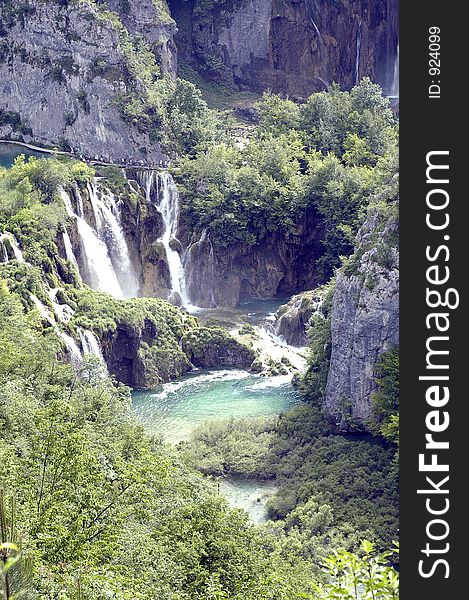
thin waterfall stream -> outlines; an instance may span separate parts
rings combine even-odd
[[[397,52],[394,64],[393,78],[392,83],[390,97],[393,98],[399,98],[399,63],[400,59],[399,52],[399,42],[397,48]]]
[[[177,237],[179,213],[179,194],[174,181],[170,174],[165,172],[159,175],[161,183],[160,195],[161,197],[158,208],[162,215],[165,228],[162,236],[160,240],[165,249],[169,268],[171,283],[171,293],[169,300],[174,303],[188,307],[190,303],[187,293],[185,274],[184,269],[179,252],[173,248],[172,242],[177,242]]]

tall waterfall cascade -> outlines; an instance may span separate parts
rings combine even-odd
[[[49,288],[47,291],[52,309],[47,306],[34,294],[30,293],[30,298],[34,306],[43,320],[49,324],[66,348],[71,364],[77,368],[81,367],[85,355],[94,354],[100,359],[103,369],[107,369],[99,340],[93,332],[81,328],[77,328],[80,339],[81,349],[75,339],[68,333],[62,329],[60,325],[67,325],[71,320],[74,314],[72,307],[65,303],[61,303],[57,296],[61,288]],[[17,240],[10,232],[1,232],[0,237],[0,262],[7,263],[13,258],[19,262],[29,266],[25,260]],[[64,191],[62,195],[68,214],[73,213],[70,197]],[[64,234],[64,243],[67,237],[70,243],[69,248],[73,255],[71,243],[68,236]]]
[[[359,82],[359,73],[360,65],[361,43],[362,34],[361,29],[361,24],[360,23],[357,33],[356,42],[356,46],[355,69],[355,84],[356,86]]]
[[[100,193],[96,179],[87,186],[96,222],[96,228],[99,239],[104,242],[107,248],[113,268],[121,288],[123,297],[135,297],[138,295],[139,283],[131,260],[129,251],[120,220],[120,216],[115,197],[111,192]]]
[[[174,304],[181,305],[189,309],[193,308],[188,294],[185,271],[181,255],[173,246],[180,247],[177,237],[180,208],[180,201],[178,191],[172,175],[166,172],[146,171],[140,176],[140,183],[144,190],[147,202],[154,204],[162,216],[164,227],[163,234],[158,240],[164,247],[169,270],[171,288],[168,300]]]
[[[209,235],[205,228],[198,239],[188,247],[186,254],[184,266],[186,274],[187,289],[198,305],[208,308],[214,308],[218,306],[214,296],[213,287],[213,282],[215,278],[215,262],[213,245]]]
[[[120,216],[114,195],[108,191],[101,191],[98,186],[98,180],[88,183],[87,189],[95,221],[94,226],[90,225],[86,219],[82,198],[79,189],[75,189],[76,207],[76,213],[73,207],[71,196],[65,190],[61,191],[63,201],[69,216],[75,219],[80,245],[82,262],[80,274],[85,282],[93,288],[99,291],[107,292],[118,298],[134,297],[138,295],[139,285],[137,276],[131,260],[130,254],[120,220]],[[66,231],[64,235],[64,242],[67,258],[77,265],[78,263],[71,244],[69,235]]]
[[[179,194],[172,176],[168,173],[162,173],[159,175],[161,182],[161,197],[158,208],[162,215],[165,227],[164,232],[159,241],[162,243],[165,249],[169,268],[171,283],[171,291],[170,300],[176,303],[180,302],[183,306],[191,305],[187,293],[185,274],[183,266],[179,252],[172,247],[171,241],[176,239],[178,227],[179,211]]]

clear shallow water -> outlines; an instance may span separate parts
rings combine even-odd
[[[239,508],[245,510],[249,515],[251,522],[256,523],[261,523],[267,521],[267,514],[266,503],[278,490],[274,482],[233,478],[220,481],[220,492],[225,495],[230,505],[234,508]]]
[[[17,156],[23,154],[27,157],[33,156],[39,158],[52,158],[53,156],[49,154],[45,153],[36,152],[29,149],[25,147],[19,145],[6,143],[0,143],[0,166],[10,168],[14,162]]]
[[[281,305],[285,304],[290,300],[290,296],[289,297],[275,298],[264,300],[254,300],[241,304],[237,307],[233,308],[198,308],[193,311],[195,315],[203,323],[211,319],[216,319],[223,322],[232,323],[233,325],[247,323],[254,325],[263,325],[267,322],[273,322],[275,313]]]
[[[246,371],[238,370],[203,370],[193,372],[173,382],[168,383],[154,390],[138,391],[133,392],[133,405],[137,416],[149,433],[160,435],[167,441],[173,444],[188,439],[195,427],[207,421],[225,419],[231,417],[245,417],[266,416],[280,413],[301,402],[301,395],[292,387],[289,376],[284,377],[280,376],[268,378],[250,374]]]

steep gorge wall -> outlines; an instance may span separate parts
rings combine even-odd
[[[350,422],[366,426],[366,421],[371,415],[371,395],[375,386],[373,374],[376,361],[382,353],[399,345],[399,256],[397,246],[397,223],[395,215],[383,223],[382,216],[376,212],[369,216],[359,232],[355,254],[350,258],[349,267],[338,272],[331,313],[332,352],[323,407],[326,413],[335,418],[339,427],[346,429]]]
[[[162,0],[160,11],[151,0],[110,0],[106,2],[70,2],[66,0],[29,0],[20,4],[10,2],[0,3],[0,136],[47,145],[56,145],[73,148],[77,153],[89,157],[98,156],[115,161],[159,160],[163,157],[160,149],[150,141],[149,135],[123,118],[118,100],[139,86],[130,75],[119,29],[111,20],[99,18],[100,10],[112,8],[127,26],[130,33],[144,35],[159,60],[162,71],[174,76],[176,59],[173,37],[175,26],[168,13]]]
[[[184,223],[182,223],[181,239],[187,248],[184,261],[188,292],[192,303],[204,307],[222,306],[231,307],[250,299],[263,299],[314,288],[319,282],[319,275],[314,262],[322,255],[323,223],[314,209],[308,209],[298,223],[295,232],[289,232],[280,227],[274,232],[269,233],[255,244],[241,243],[225,247],[218,247],[211,242],[209,234],[204,233],[195,240],[184,231]]]
[[[208,79],[257,91],[270,90],[300,97],[328,88],[335,81],[345,88],[349,88],[366,75],[381,85],[386,93],[390,94],[392,85],[398,45],[398,0],[232,0],[224,3],[189,0],[185,2],[170,0],[169,5],[179,29],[176,39],[182,61],[193,66]]]

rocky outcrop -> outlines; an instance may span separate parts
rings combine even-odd
[[[73,307],[70,334],[86,329],[92,331],[99,340],[102,354],[110,374],[124,384],[137,388],[151,388],[180,376],[196,367],[205,368],[249,368],[257,356],[253,350],[219,327],[202,327],[194,317],[161,299],[153,298],[139,298],[118,300],[106,294],[84,289],[71,292]]]
[[[323,226],[316,212],[312,208],[304,214],[302,221],[298,223],[295,232],[287,232],[281,227],[254,245],[247,244],[238,244],[228,247],[218,248],[213,245],[207,232],[203,232],[192,244],[184,239],[188,236],[181,230],[181,235],[187,248],[184,262],[188,292],[192,303],[203,307],[226,306],[236,306],[241,301],[258,298],[263,299],[314,288],[319,282],[318,272],[315,268],[315,261],[322,253]]]
[[[110,0],[106,3],[30,0],[22,3],[0,3],[0,136],[50,146],[59,146],[87,157],[98,157],[119,162],[123,160],[130,162],[160,160],[164,158],[159,148],[143,130],[124,118],[119,106],[121,99],[141,85],[129,71],[129,64],[122,38],[126,30],[119,21],[120,15],[131,32],[145,35],[157,55],[163,70],[174,74],[175,58],[172,36],[176,27],[166,11],[158,11],[151,0],[128,0],[124,2]],[[102,9],[114,9],[118,15],[113,18],[103,16]]]
[[[255,352],[236,340],[223,330],[216,328],[201,328],[187,323],[186,332],[179,340],[175,338],[173,343],[169,343],[168,339],[162,340],[163,333],[151,319],[146,319],[139,325],[120,322],[115,329],[107,331],[101,338],[102,351],[109,371],[119,381],[127,385],[141,389],[154,387],[162,383],[181,376],[195,367],[204,368],[249,368],[255,359]]]
[[[349,89],[361,78],[367,76],[381,85],[389,95],[392,91],[398,47],[398,0],[267,0],[243,0],[211,3],[209,7],[199,0],[182,1],[170,0],[169,5],[179,28],[176,38],[181,60],[196,68],[205,78],[257,91],[270,90],[300,97],[328,88],[334,81]]]
[[[150,388],[180,376],[192,369],[192,365],[186,354],[182,352],[177,343],[170,347],[161,348],[158,342],[160,333],[154,322],[146,318],[141,325],[120,322],[114,330],[107,331],[101,338],[102,351],[109,371],[119,381],[127,385],[138,388]]]
[[[288,303],[280,307],[275,315],[276,322],[274,326],[276,335],[284,339],[287,344],[298,347],[305,346],[307,342],[307,338],[306,334],[309,321],[313,314],[319,310],[322,302],[321,295],[315,290],[306,292],[293,296]]]
[[[139,273],[140,287],[140,296],[167,298],[171,287],[169,268],[164,247],[159,241],[164,231],[163,217],[157,208],[158,200],[155,194],[156,189],[152,187],[152,194],[147,198],[144,177],[151,177],[151,172],[146,172],[128,169],[126,175],[138,198],[135,203],[125,203],[125,207],[121,212],[122,223],[132,254],[134,263]]]
[[[215,366],[233,368],[249,368],[252,364],[256,357],[255,351],[235,339],[229,334],[221,328],[213,328],[201,327],[190,332],[183,337],[182,342],[182,347],[184,351],[188,356],[193,365],[200,368],[207,368]]]
[[[331,318],[332,352],[323,407],[326,413],[334,417],[339,426],[346,429],[351,423],[364,426],[371,413],[371,394],[374,388],[373,370],[378,357],[387,350],[399,344],[399,275],[397,241],[397,220],[395,215],[383,222],[383,215],[376,211],[368,217],[359,233],[356,250],[346,266],[338,273],[332,307]]]

